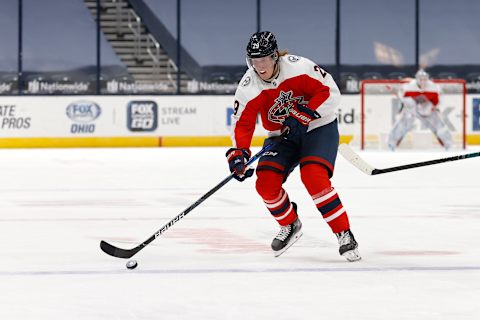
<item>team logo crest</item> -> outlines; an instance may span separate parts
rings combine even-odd
[[[302,96],[293,97],[293,91],[289,90],[291,91],[286,92],[280,91],[279,96],[275,100],[275,104],[269,109],[268,114],[268,119],[273,122],[278,123],[282,123],[289,116],[290,108],[294,107],[295,104],[306,104]]]

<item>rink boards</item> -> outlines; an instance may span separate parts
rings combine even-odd
[[[230,118],[233,111],[233,96],[134,96],[13,96],[0,98],[0,148],[49,147],[133,147],[184,146],[230,146]],[[343,95],[338,117],[342,143],[350,141],[360,131],[360,95]],[[467,95],[467,144],[480,144],[480,95]],[[267,134],[259,123],[254,134],[253,145],[259,146]]]

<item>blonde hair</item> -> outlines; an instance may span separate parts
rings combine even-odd
[[[278,51],[279,58],[280,57],[281,57],[289,54],[288,49],[284,49],[286,50]]]

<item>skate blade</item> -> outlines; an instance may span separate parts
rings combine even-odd
[[[293,238],[289,243],[289,244],[282,249],[278,251],[274,251],[274,255],[275,257],[279,257],[282,254],[289,248],[303,235],[303,231],[299,231]]]
[[[349,262],[353,262],[361,260],[361,257],[357,249],[356,249],[345,252],[341,255],[346,258]]]

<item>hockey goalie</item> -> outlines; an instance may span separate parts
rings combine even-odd
[[[412,130],[415,126],[416,119],[418,119],[423,126],[431,130],[441,145],[447,150],[451,147],[453,142],[451,134],[448,129],[446,124],[442,120],[439,108],[440,102],[440,87],[429,79],[428,73],[421,69],[416,74],[414,79],[403,85],[398,95],[402,103],[402,107],[400,111],[400,117],[393,127],[388,137],[388,146],[390,150],[394,151],[400,144],[407,133]]]

